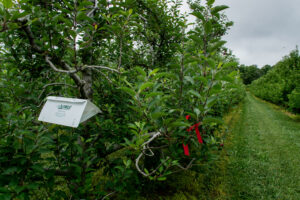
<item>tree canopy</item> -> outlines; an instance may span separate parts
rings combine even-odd
[[[221,129],[222,121],[221,116],[228,111],[231,106],[242,101],[244,94],[244,87],[239,77],[236,59],[229,53],[223,53],[226,49],[222,37],[233,23],[228,20],[222,11],[229,7],[214,5],[214,0],[207,0],[204,5],[197,1],[189,1],[192,13],[198,19],[193,29],[187,32],[187,22],[179,10],[182,1],[138,0],[111,1],[97,0],[66,0],[52,1],[2,0],[0,6],[1,41],[0,100],[0,198],[9,199],[97,199],[115,195],[122,199],[126,197],[130,199],[157,188],[170,175],[210,159],[223,140],[217,133]],[[102,113],[75,129],[38,122],[37,118],[46,97],[51,95],[89,99],[101,109]]]
[[[280,61],[270,70],[263,76],[253,82],[250,86],[250,90],[257,96],[261,98],[272,102],[278,104],[280,104],[286,107],[291,111],[298,113],[300,112],[300,66],[300,61],[299,52],[298,48],[294,49],[288,56],[286,56]]]

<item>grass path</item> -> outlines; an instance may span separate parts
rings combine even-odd
[[[293,120],[281,111],[275,109],[269,104],[255,98],[248,93],[238,120],[234,126],[225,151],[228,154],[225,168],[222,175],[219,179],[222,182],[219,187],[223,187],[224,194],[217,195],[216,199],[256,199],[300,200],[300,123]]]

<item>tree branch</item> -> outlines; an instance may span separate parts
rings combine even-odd
[[[71,67],[66,67],[71,69],[69,70],[63,70],[59,69],[53,64],[48,56],[45,56],[45,60],[50,66],[54,71],[64,73],[70,74],[78,72],[78,70],[72,70]],[[66,63],[65,65],[67,65]]]
[[[101,71],[97,69],[96,68],[97,72],[98,72],[102,75],[107,79],[109,83],[113,84],[112,80],[105,74]]]
[[[98,9],[98,0],[95,0],[94,3],[95,3],[93,9],[89,12],[88,12],[87,16],[89,17],[93,14],[96,9]]]
[[[103,197],[102,200],[103,200],[112,195],[116,193],[116,191],[112,192]]]
[[[122,62],[122,56],[123,44],[123,40],[122,35],[121,33],[120,40],[120,45],[119,54],[118,67],[118,71],[120,74],[120,70]]]
[[[84,69],[86,68],[90,68],[94,69],[92,68],[100,69],[104,69],[109,70],[113,72],[119,73],[119,71],[115,69],[104,66],[90,65],[86,65],[82,68]]]
[[[84,98],[89,98],[89,94],[88,96],[87,91],[84,87],[86,84],[86,82],[80,78],[81,77],[77,75],[76,72],[85,70],[80,68],[75,70],[70,67],[67,63],[62,62],[60,63],[63,63],[62,68],[64,68],[64,70],[60,69],[57,68],[52,62],[47,54],[49,54],[45,51],[43,51],[41,47],[36,44],[34,35],[31,30],[30,26],[26,25],[27,21],[26,18],[25,20],[17,21],[22,24],[21,29],[25,32],[27,36],[32,49],[37,52],[45,56],[45,60],[50,66],[54,71],[64,73],[71,75],[70,76],[74,81],[80,90],[81,96]]]
[[[149,149],[149,144],[156,138],[160,136],[161,134],[162,133],[158,132],[154,134],[149,140],[142,144],[143,149],[142,150],[142,151],[138,157],[137,156],[136,162],[135,164],[137,169],[139,173],[146,177],[147,177],[155,173],[159,168],[161,166],[169,159],[168,157],[166,161],[161,163],[156,169],[151,172],[147,174],[142,171],[139,166],[139,162],[143,155],[150,156],[150,157],[154,156],[154,154],[150,147]],[[148,150],[150,151],[150,154],[145,154],[145,151]]]
[[[26,34],[29,40],[31,46],[33,50],[34,50],[39,53],[44,53],[41,47],[36,44],[35,41],[34,36],[29,26],[26,25],[25,27],[26,22],[27,24],[27,19],[26,21],[21,21],[22,25],[23,24],[22,28]]]

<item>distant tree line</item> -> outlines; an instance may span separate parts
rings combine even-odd
[[[271,69],[272,69],[272,66],[268,65],[263,66],[262,68],[258,68],[257,65],[252,65],[248,66],[244,65],[241,65],[239,66],[240,74],[241,79],[242,77],[243,83],[247,85],[253,83],[251,82],[259,78],[264,75]]]

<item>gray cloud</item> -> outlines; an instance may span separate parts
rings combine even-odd
[[[226,10],[226,14],[230,20],[234,21],[234,26],[230,29],[228,33],[224,38],[227,42],[226,46],[231,49],[236,56],[240,59],[241,64],[251,65],[252,64],[256,64],[261,67],[266,64],[275,64],[284,56],[288,54],[291,50],[295,49],[295,46],[300,44],[300,4],[299,0],[220,0],[216,0],[216,4],[224,4],[229,6],[230,8]],[[188,7],[186,6],[182,9],[187,11]]]

